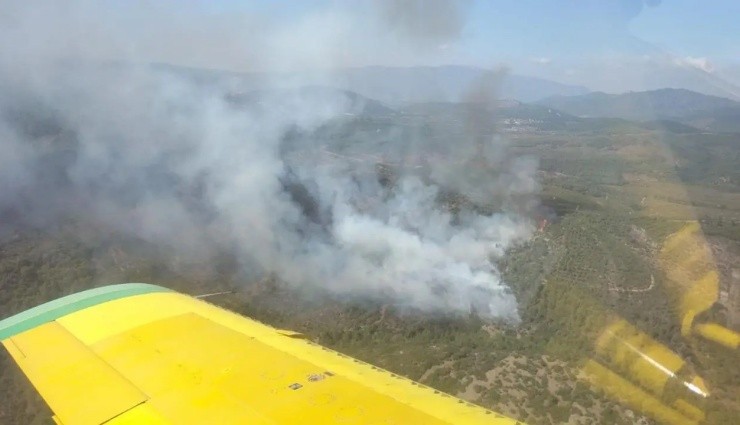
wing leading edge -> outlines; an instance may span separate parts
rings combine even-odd
[[[200,300],[153,285],[141,284],[122,284],[93,289],[62,298],[0,321],[0,340],[55,414],[54,420],[61,424],[220,423],[282,424],[290,423],[323,424],[512,424],[516,421],[333,351],[312,342],[217,307]]]

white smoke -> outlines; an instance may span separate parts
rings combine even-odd
[[[694,68],[698,69],[707,73],[712,73],[715,71],[715,67],[709,59],[705,57],[695,57],[688,56],[684,57],[677,57],[673,58],[674,64],[677,66]]]
[[[85,216],[192,257],[210,255],[215,249],[234,249],[246,269],[275,274],[290,284],[327,289],[335,294],[376,298],[427,311],[466,312],[473,308],[487,316],[517,319],[516,302],[495,267],[495,261],[513,244],[528,238],[533,228],[528,220],[505,208],[510,197],[536,192],[534,161],[507,157],[504,140],[477,128],[493,115],[476,113],[459,140],[448,140],[449,163],[435,164],[428,177],[400,170],[395,185],[381,184],[373,162],[325,161],[321,149],[370,150],[421,155],[412,148],[427,145],[415,135],[404,140],[394,128],[377,136],[358,132],[362,103],[342,91],[318,89],[274,90],[285,82],[267,79],[264,92],[233,95],[240,78],[215,78],[207,83],[182,72],[173,72],[146,65],[127,48],[120,51],[125,62],[101,63],[101,45],[120,46],[128,43],[97,5],[80,3],[68,8],[43,6],[51,15],[33,11],[24,3],[13,3],[2,16],[9,24],[0,31],[0,89],[6,95],[0,102],[0,185],[0,212],[11,211],[40,226],[64,215]],[[264,62],[279,70],[332,64],[337,31],[352,31],[344,17],[324,12],[295,23],[295,28],[266,29],[251,43],[240,37],[251,58],[264,47]],[[503,199],[497,213],[484,214],[468,208],[453,214],[439,202],[441,191],[474,192],[474,197]],[[94,54],[81,53],[85,24],[95,30]],[[161,14],[161,34],[177,33]],[[492,99],[477,92],[474,100],[486,108]],[[339,134],[323,131],[334,127],[352,129]],[[436,43],[441,32],[432,31]],[[216,27],[207,21],[202,28]]]

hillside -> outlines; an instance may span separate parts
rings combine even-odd
[[[229,93],[226,98],[234,105],[241,107],[254,108],[267,101],[278,102],[293,102],[297,101],[309,103],[335,103],[341,107],[349,110],[348,114],[377,117],[393,115],[395,111],[378,101],[351,91],[322,86],[306,86],[292,89],[270,90],[257,90],[238,93]]]
[[[740,325],[740,282],[736,274],[740,255],[740,153],[735,135],[699,133],[672,121],[635,122],[617,118],[582,118],[545,106],[504,100],[492,106],[438,102],[409,105],[395,112],[360,95],[323,88],[309,88],[300,95],[347,99],[358,114],[337,117],[312,130],[290,130],[281,144],[281,159],[288,170],[312,167],[326,172],[343,168],[364,172],[384,187],[383,197],[399,192],[401,175],[432,179],[436,170],[461,170],[453,153],[465,147],[465,137],[494,136],[504,158],[536,158],[537,195],[512,202],[540,226],[530,239],[511,247],[495,264],[516,299],[521,322],[516,324],[479,316],[473,308],[469,313],[437,314],[406,307],[392,298],[339,295],[317,286],[296,286],[269,274],[256,274],[245,265],[242,253],[227,246],[194,259],[179,256],[173,248],[125,231],[73,210],[45,226],[19,225],[15,211],[4,211],[0,235],[0,308],[3,317],[57,297],[99,285],[129,281],[152,282],[194,295],[229,290],[234,291],[208,300],[278,327],[300,331],[316,342],[533,424],[585,423],[653,423],[646,414],[583,380],[583,362],[596,357],[593,341],[609,321],[624,320],[687,363],[685,371],[703,376],[712,392],[705,409],[708,424],[724,424],[737,413],[738,378],[731,352],[698,337],[683,337],[674,304],[682,290],[672,285],[656,254],[669,236],[697,220],[715,257],[721,295],[703,318],[737,330]],[[24,108],[19,128],[35,137],[33,148],[40,149],[43,173],[38,181],[69,199],[80,199],[63,180],[78,154],[74,136],[64,133],[53,119]],[[0,423],[29,423],[49,418],[46,409],[6,357],[0,357],[0,394],[6,401],[0,415]],[[290,197],[316,225],[303,229],[328,238],[337,238],[327,227],[333,216],[319,208],[313,185],[301,181],[297,173],[285,172],[281,181]],[[436,196],[433,207],[462,221],[472,210],[490,214],[503,208],[493,197],[476,199],[454,186]],[[197,189],[158,172],[145,175],[164,194],[174,191],[205,221],[213,214]],[[261,100],[281,93],[253,92],[229,97],[237,108],[258,108]],[[352,207],[366,212],[384,200],[359,193]],[[477,162],[462,163],[477,167],[466,172],[488,178],[497,170],[480,170]]]
[[[665,120],[673,120],[705,130],[724,132],[740,131],[740,103],[726,98],[707,95],[683,89],[667,89],[619,94],[609,94],[598,92],[574,96],[556,96],[540,100],[538,104],[561,110],[580,117],[606,117],[640,121]]]
[[[424,116],[436,122],[446,122],[450,125],[454,122],[462,122],[471,114],[487,114],[495,119],[486,121],[487,131],[499,130],[507,133],[571,131],[576,132],[642,132],[650,130],[663,130],[669,133],[687,134],[700,131],[689,125],[669,120],[633,121],[620,118],[598,117],[581,117],[547,106],[536,103],[525,103],[514,100],[500,99],[495,106],[476,103],[430,102],[410,104],[398,109],[398,112],[411,116]]]

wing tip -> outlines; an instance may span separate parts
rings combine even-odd
[[[29,309],[4,319],[0,320],[0,341],[7,339],[25,331],[77,311],[112,300],[143,294],[155,292],[172,292],[169,289],[155,285],[143,283],[124,283],[98,287],[67,295]]]

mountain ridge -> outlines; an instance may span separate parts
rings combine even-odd
[[[571,96],[552,96],[535,103],[557,109],[579,117],[595,117],[618,118],[637,121],[654,121],[669,120],[678,122],[705,130],[723,132],[740,132],[740,102],[727,98],[709,95],[685,89],[665,88],[663,89],[615,94],[609,94],[602,92],[594,92],[583,95]]]
[[[526,102],[532,102],[553,95],[573,95],[589,93],[589,89],[583,86],[566,84],[542,78],[507,73],[503,71],[458,65],[402,67],[372,66],[346,68],[331,70],[319,70],[303,73],[288,73],[272,74],[257,72],[240,73],[236,72],[184,67],[169,64],[158,63],[149,65],[157,70],[187,77],[202,83],[214,82],[222,79],[244,91],[248,91],[273,87],[289,88],[299,86],[325,86],[350,91],[392,106],[399,106],[403,104],[436,101],[463,101],[482,79],[494,82],[492,89],[496,97],[512,98]]]

